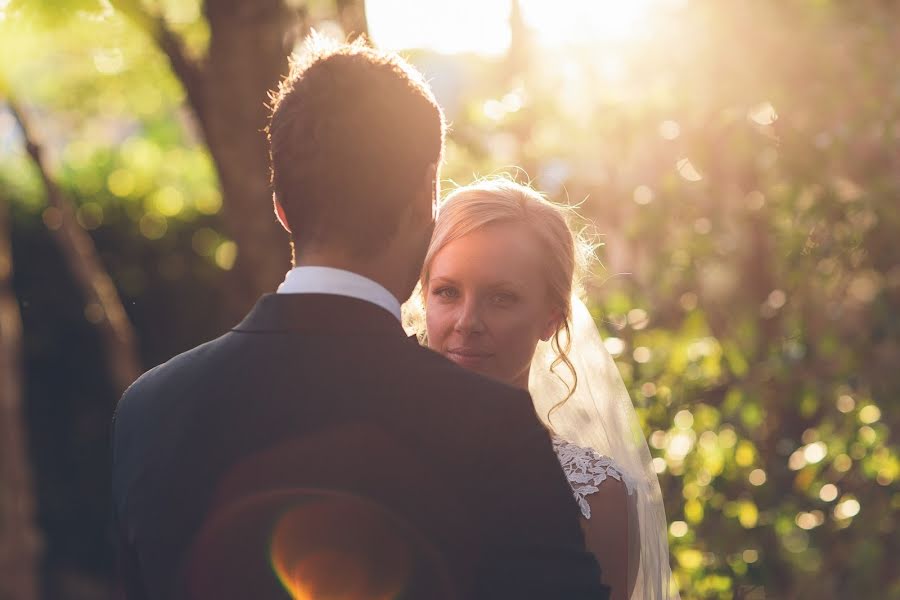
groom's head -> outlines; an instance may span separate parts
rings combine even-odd
[[[438,168],[441,161],[445,128],[443,114],[422,75],[400,57],[362,44],[334,45],[317,38],[307,45],[305,59],[292,65],[291,74],[283,81],[273,99],[273,108],[268,131],[274,194],[279,217],[292,236],[298,261],[306,254],[333,252],[363,259],[389,250],[411,263],[403,267],[418,272],[432,230]]]

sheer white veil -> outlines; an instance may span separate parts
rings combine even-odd
[[[630,397],[614,361],[605,346],[593,318],[584,303],[573,295],[570,325],[571,346],[567,354],[577,375],[577,384],[571,397],[561,404],[573,382],[570,372],[561,365],[551,370],[556,355],[549,342],[540,342],[534,356],[530,371],[529,388],[538,414],[548,428],[561,438],[610,457],[634,483],[634,492],[629,498],[629,580],[635,581],[630,599],[653,600],[679,598],[670,571],[667,537],[667,525],[659,482],[651,462],[651,455]]]

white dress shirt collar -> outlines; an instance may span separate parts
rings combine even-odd
[[[380,284],[364,276],[348,271],[329,267],[313,266],[303,266],[294,268],[287,272],[285,279],[276,290],[278,294],[330,294],[351,297],[372,303],[388,311],[399,321],[401,320],[401,310],[400,303],[395,296]]]

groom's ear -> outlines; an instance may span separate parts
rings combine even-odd
[[[439,184],[438,167],[438,163],[431,163],[426,167],[424,177],[421,183],[421,188],[420,197],[423,202],[427,201],[430,203],[431,221],[435,221],[437,217],[437,209],[440,192]]]
[[[285,212],[283,207],[279,201],[276,194],[273,192],[273,204],[275,213],[277,218],[279,222],[282,226],[288,233],[292,233],[286,217]]]

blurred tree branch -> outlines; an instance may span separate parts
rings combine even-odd
[[[118,394],[122,393],[142,372],[137,349],[135,333],[113,282],[102,264],[93,241],[76,219],[75,209],[72,201],[57,184],[49,172],[44,151],[26,114],[15,99],[10,97],[7,101],[7,106],[21,129],[28,153],[36,166],[46,190],[48,203],[58,220],[58,226],[50,226],[51,232],[58,243],[72,273],[82,290],[87,312],[95,311],[90,318],[99,327],[107,352],[107,363]]]
[[[4,198],[0,203],[0,598],[12,598],[16,600],[37,600],[39,596],[39,559],[41,552],[41,539],[35,524],[35,502],[27,444],[27,430],[23,414],[22,369],[21,359],[22,331],[21,316],[12,283],[13,263],[9,233],[9,204]]]
[[[129,19],[150,37],[167,58],[176,77],[181,81],[196,116],[204,128],[204,72],[203,65],[189,58],[177,34],[170,29],[162,15],[152,13],[138,0],[111,0],[111,5]]]

